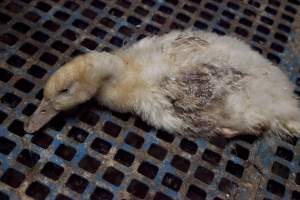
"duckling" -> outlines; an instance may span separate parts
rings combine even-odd
[[[186,137],[209,137],[220,134],[227,138],[246,133],[257,135],[268,133],[276,134],[280,136],[298,136],[300,128],[300,113],[297,100],[293,93],[293,87],[283,72],[269,61],[253,50],[245,43],[231,36],[220,36],[210,32],[186,30],[187,31],[173,31],[165,35],[148,37],[128,47],[121,48],[112,53],[102,52],[91,52],[77,57],[57,70],[48,80],[44,89],[44,98],[30,120],[26,128],[26,132],[34,132],[38,130],[60,111],[66,110],[85,102],[93,97],[101,104],[113,110],[121,112],[132,112],[139,116],[148,123],[158,129],[162,129]]]

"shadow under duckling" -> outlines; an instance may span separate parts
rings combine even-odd
[[[113,110],[120,112],[133,112],[154,127],[184,136],[209,137],[220,134],[228,138],[244,133],[249,133],[257,135],[268,132],[282,136],[298,136],[300,129],[300,112],[297,100],[293,93],[293,86],[282,71],[243,42],[230,36],[221,36],[207,32],[186,30],[188,31],[174,31],[164,35],[145,38],[129,47],[120,49],[112,53],[100,52],[91,52],[77,57],[57,70],[49,79],[44,88],[44,98],[26,127],[26,132],[34,132],[38,130],[60,111],[67,110],[90,99],[94,96],[99,103]]]

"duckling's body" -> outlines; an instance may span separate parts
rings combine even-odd
[[[227,137],[231,137],[239,133],[249,133],[258,134],[265,130],[270,130],[279,134],[295,135],[300,128],[298,121],[300,114],[296,99],[293,95],[293,89],[286,76],[276,67],[238,39],[199,31],[176,31],[165,35],[146,38],[127,48],[121,49],[111,54],[94,52],[76,58],[57,71],[50,79],[45,88],[45,98],[49,100],[56,110],[65,110],[94,96],[102,104],[114,110],[125,112],[133,112],[140,116],[146,121],[157,128],[164,129],[170,132],[186,136],[211,136],[217,133],[221,133]],[[60,96],[64,96],[59,90],[66,88],[74,88],[69,90],[66,98],[56,99]],[[76,95],[76,102],[71,101]]]

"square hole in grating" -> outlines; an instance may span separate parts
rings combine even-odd
[[[119,135],[121,131],[121,127],[118,125],[110,121],[109,121],[105,122],[105,123],[102,129],[104,132],[114,137],[118,137],[118,135]]]
[[[22,78],[18,80],[14,85],[14,87],[23,92],[28,93],[33,89],[35,85],[31,82],[25,79]]]
[[[173,22],[170,26],[170,29],[173,30],[184,30],[185,28],[185,27],[177,23]]]
[[[82,20],[78,19],[74,20],[72,24],[73,26],[78,28],[82,30],[86,29],[87,28],[89,24],[86,22]]]
[[[95,158],[88,155],[85,155],[80,161],[78,165],[79,165],[79,167],[91,173],[95,173],[99,167],[101,163],[100,161]]]
[[[277,156],[282,158],[288,161],[292,161],[294,156],[294,154],[291,150],[287,149],[284,147],[279,146],[276,151],[276,154]]]
[[[16,55],[12,55],[7,61],[7,63],[15,67],[19,68],[23,66],[26,62],[24,59]]]
[[[9,125],[8,130],[13,133],[21,137],[22,137],[27,133],[24,130],[24,123],[21,121],[17,119],[15,120]]]
[[[8,168],[3,174],[0,179],[1,181],[10,186],[14,188],[18,188],[21,184],[25,178],[25,175],[17,170],[16,170],[12,168]]]
[[[291,29],[289,26],[283,24],[279,24],[278,27],[278,29],[284,32],[289,33],[290,33]]]
[[[284,47],[281,45],[277,43],[272,43],[271,45],[271,49],[272,49],[277,52],[282,53],[284,51]]]
[[[161,192],[157,192],[155,195],[153,200],[174,200],[172,198]]]
[[[142,7],[138,6],[137,6],[134,11],[136,13],[140,15],[144,16],[148,15],[149,11],[146,9]]]
[[[138,116],[135,121],[134,125],[139,128],[146,132],[149,132],[151,130],[151,126],[150,126],[140,118]]]
[[[112,200],[113,198],[113,193],[106,189],[101,187],[96,187],[92,194],[91,193],[90,200]]]
[[[187,23],[192,19],[190,17],[182,13],[178,13],[176,16],[177,19],[185,23]]]
[[[27,54],[32,55],[36,53],[38,49],[37,47],[31,44],[26,42],[27,43],[25,43],[21,46],[19,50]]]
[[[194,185],[190,185],[186,195],[189,199],[196,200],[205,200],[207,195],[207,193],[205,191],[198,187]]]
[[[1,190],[0,193],[0,199],[3,200],[9,200],[9,196],[3,192]]]
[[[76,174],[72,174],[69,178],[66,183],[66,186],[70,188],[72,190],[78,193],[83,193],[89,183],[86,179]]]
[[[45,63],[49,65],[53,65],[57,62],[58,58],[58,57],[50,53],[46,52],[42,54],[39,59]]]
[[[166,157],[167,153],[167,150],[164,148],[156,144],[151,144],[151,145],[148,150],[148,154],[149,154],[154,157],[160,160],[162,160]]]
[[[265,38],[255,34],[252,38],[252,40],[258,43],[259,44],[265,44],[267,40]]]
[[[76,153],[76,150],[72,147],[64,144],[60,144],[57,149],[56,148],[55,154],[64,159],[64,160],[71,161]]]
[[[56,32],[60,27],[60,25],[50,20],[47,20],[43,25],[43,27],[47,29],[52,32]]]
[[[43,89],[40,89],[38,93],[36,94],[35,98],[39,99],[40,100],[44,99],[43,98]]]
[[[268,52],[267,57],[270,61],[274,63],[279,64],[281,60],[277,55],[270,53],[269,54]]]
[[[183,9],[191,13],[192,13],[196,12],[197,8],[192,5],[186,4],[184,4],[183,7]]]
[[[32,182],[26,190],[25,194],[31,197],[36,200],[42,200],[46,198],[50,192],[50,189],[45,185],[37,181],[33,181],[35,182]]]
[[[120,47],[124,46],[125,43],[124,42],[121,38],[115,36],[111,38],[110,43],[118,47]]]
[[[180,188],[182,183],[182,180],[176,176],[172,174],[168,173],[167,172],[163,178],[162,183],[162,184],[175,191],[179,191]]]
[[[8,23],[11,19],[11,17],[3,13],[0,13],[0,24],[7,24],[7,21]]]
[[[280,183],[277,182],[277,181],[270,179],[267,184],[267,190],[273,194],[278,196],[283,197],[285,192],[285,186]]]
[[[1,68],[0,69],[0,80],[4,82],[8,82],[12,77],[13,75],[14,74],[9,71],[5,69]]]
[[[133,33],[132,29],[128,28],[130,27],[125,26],[121,26],[118,31],[124,35],[128,37],[131,37]]]
[[[136,157],[132,154],[122,149],[119,149],[115,155],[114,160],[115,160],[120,163],[128,167],[130,167],[132,164],[135,158]]]
[[[160,139],[166,141],[164,142],[172,143],[175,137],[174,135],[167,132],[166,131],[158,130],[156,136]]]
[[[194,154],[196,153],[198,148],[197,144],[193,142],[190,140],[183,138],[181,141],[179,147],[180,145],[180,148],[186,152],[191,153],[189,154]]]
[[[296,175],[295,181],[297,185],[300,185],[300,173],[299,171]],[[1,145],[1,140],[0,143]],[[0,137],[0,139],[1,139],[1,138]]]
[[[154,34],[158,34],[160,30],[158,27],[148,24],[147,26],[146,24],[145,30],[150,33]],[[176,29],[174,26],[173,29]],[[172,30],[172,27],[171,28]]]
[[[112,115],[124,121],[128,121],[131,116],[131,114],[129,113],[120,113],[115,111],[111,111]]]
[[[116,8],[113,8],[109,10],[109,14],[114,15],[112,16],[119,17],[120,18],[124,13],[124,12]]]
[[[25,149],[21,151],[17,158],[17,161],[21,163],[26,166],[30,167],[30,168],[34,167],[34,166],[38,161],[40,158],[39,154],[36,153],[30,150],[26,149]]]
[[[60,20],[62,21],[66,21],[70,16],[68,13],[61,11],[57,11],[56,13],[55,11],[54,17],[55,17]]]
[[[45,149],[47,149],[51,143],[52,143],[53,139],[52,137],[44,133],[38,133],[36,134],[32,137],[31,142]]]
[[[47,41],[50,37],[46,34],[40,31],[36,31],[31,37],[33,39],[39,42],[42,42],[43,43]]]
[[[37,14],[37,13],[33,11],[28,11],[30,12],[27,12],[24,16],[26,19],[30,21],[36,23],[34,22],[38,22],[40,20],[41,16]]]
[[[136,197],[143,199],[146,195],[149,189],[149,187],[145,184],[135,179],[133,179],[130,183],[127,189],[127,191]]]
[[[84,122],[92,126],[95,126],[97,123],[100,117],[95,113],[91,111],[84,111],[81,115],[79,119],[83,122]]]
[[[97,28],[93,28],[91,32],[91,34],[101,39],[102,39],[106,36],[107,32],[101,29],[96,27]]]
[[[294,191],[292,192],[292,196],[291,200],[299,200],[300,198],[300,192],[296,191]]]
[[[283,165],[276,161],[274,163],[273,161],[272,170],[271,168],[272,173],[277,174],[275,175],[281,176],[281,177],[286,179],[288,178],[290,173],[290,169],[287,167]]]
[[[57,131],[61,131],[64,126],[66,123],[64,116],[60,113],[59,114],[55,116],[55,117],[51,119],[49,123],[49,127]]]
[[[200,166],[199,166],[195,172],[194,177],[198,179],[207,184],[210,184],[212,182],[214,177],[214,173],[210,170],[204,167]]]
[[[117,0],[117,4],[118,4],[123,7],[127,9],[131,6],[131,2],[127,0]]]
[[[19,22],[15,23],[12,27],[14,29],[19,32],[24,34],[28,32],[30,29],[31,28],[27,25],[23,23]]]
[[[125,140],[126,143],[138,149],[142,147],[140,146],[142,146],[144,142],[144,138],[140,136],[133,132],[129,132],[126,137]]]
[[[106,141],[99,138],[97,138],[92,142],[91,147],[91,148],[98,152],[102,154],[107,154],[112,146],[109,142]]]
[[[58,180],[64,171],[64,168],[52,162],[47,162],[41,170],[41,174],[43,174],[45,176],[54,180]]]
[[[37,78],[41,79],[47,72],[48,71],[43,68],[37,65],[32,65],[28,70],[27,72],[31,75]]]
[[[44,2],[38,2],[35,7],[42,11],[47,12],[52,8],[50,5]]]
[[[97,49],[96,48],[98,45],[98,43],[93,40],[92,40],[88,38],[84,39],[81,43],[81,45],[91,50]]]
[[[73,51],[71,55],[72,58],[76,57],[80,55],[84,54],[84,52],[76,49],[76,50]]]
[[[232,150],[231,149],[231,153],[244,160],[247,160],[249,156],[249,150],[246,148],[238,144],[234,144],[234,146]]]
[[[116,186],[119,186],[124,178],[124,174],[120,171],[116,169],[113,167],[108,167],[103,175],[103,179],[107,181]]]
[[[82,12],[82,15],[90,19],[94,19],[97,15],[97,13],[92,10],[87,8],[88,9],[84,9]]]
[[[274,36],[275,39],[280,41],[281,42],[286,43],[288,40],[287,36],[284,35],[279,33],[275,33]]]
[[[159,169],[158,168],[158,167],[146,161],[143,161],[140,165],[138,169],[138,172],[147,177],[151,179],[154,179]]]
[[[234,161],[229,160],[227,163],[226,167],[226,171],[235,176],[241,178],[243,174],[244,170],[244,167],[238,164],[233,162]]]
[[[218,153],[215,153],[215,152],[208,149],[205,149],[204,153],[203,151],[202,159],[214,165],[218,165],[219,161],[220,163],[221,157]]]
[[[0,137],[0,153],[5,154],[3,155],[7,155],[15,148],[16,144],[16,143],[4,137]]]
[[[222,149],[224,149],[228,143],[228,141],[225,137],[219,136],[215,136],[217,137],[213,137],[209,139],[209,142],[214,145]]]
[[[0,110],[0,125],[8,116],[9,115],[4,112]]]
[[[72,1],[66,1],[64,5],[63,6],[73,11],[77,10],[79,7],[79,6],[76,2]]]
[[[58,194],[55,199],[56,200],[73,200],[71,198],[63,194]]]
[[[6,44],[10,46],[14,45],[18,40],[18,38],[14,35],[9,33],[5,33],[0,36],[0,40],[1,42]]]
[[[187,172],[190,166],[190,162],[189,160],[182,157],[178,155],[175,155],[172,160],[171,163],[171,165],[177,169],[178,169],[184,172]]]
[[[148,6],[153,7],[155,5],[155,1],[151,0],[142,0],[142,3]],[[175,0],[173,0],[173,1],[174,1]],[[178,0],[176,0],[176,1],[177,1]],[[176,2],[176,4],[177,4],[177,3]]]
[[[3,97],[1,99],[1,103],[6,104],[10,107],[13,108],[14,108],[20,103],[22,99],[19,97],[11,93],[5,93]]]
[[[218,189],[223,192],[227,194],[235,194],[238,187],[238,185],[234,182],[226,178],[222,178],[218,186]]]
[[[69,45],[65,43],[64,43],[61,41],[55,40],[57,41],[54,41],[51,45],[51,47],[58,51],[60,51],[62,53],[66,51],[69,47]]]
[[[142,20],[137,18],[138,17],[131,16],[130,15],[127,19],[128,22],[133,25],[136,26],[140,25],[142,22]]]
[[[23,7],[19,4],[15,2],[12,1],[8,3],[5,8],[9,11],[14,13],[18,13],[22,11]]]
[[[85,141],[86,137],[88,136],[88,132],[80,128],[76,127],[72,127],[68,134],[68,138],[69,137],[75,140],[76,141],[81,143]]]
[[[91,3],[91,5],[95,7],[95,8],[102,9],[107,5],[103,2],[99,0],[93,0]]]

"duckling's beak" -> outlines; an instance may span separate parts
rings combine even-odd
[[[37,109],[33,114],[25,127],[25,131],[29,133],[32,133],[37,131],[41,128],[55,116],[60,111],[55,110],[55,109],[49,100],[45,99],[43,99],[41,103]]]

